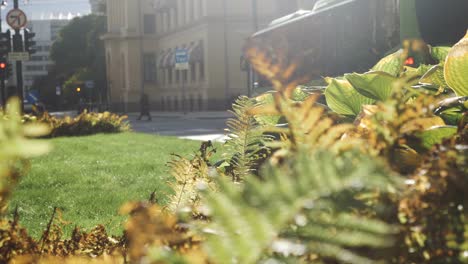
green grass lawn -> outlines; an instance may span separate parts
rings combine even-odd
[[[59,138],[50,140],[54,148],[52,152],[44,157],[33,159],[29,173],[25,176],[14,193],[10,207],[12,211],[17,205],[20,213],[21,224],[29,230],[31,235],[38,237],[45,228],[50,217],[54,207],[58,207],[63,214],[63,220],[73,223],[64,227],[67,234],[76,225],[88,229],[100,224],[104,224],[112,234],[120,235],[125,217],[118,215],[118,211],[122,204],[128,201],[146,200],[152,192],[156,191],[162,203],[170,189],[167,183],[170,179],[166,164],[171,158],[170,154],[175,153],[188,156],[198,149],[201,142],[133,133],[110,135],[100,135],[85,137]]]

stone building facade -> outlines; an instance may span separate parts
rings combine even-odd
[[[187,110],[192,111],[226,109],[232,100],[239,95],[247,93],[247,73],[241,69],[242,48],[247,38],[255,32],[255,23],[260,28],[264,27],[275,18],[280,17],[314,1],[308,0],[293,1],[289,0],[119,0],[107,0],[106,10],[108,22],[108,32],[102,37],[105,41],[109,92],[108,96],[113,110],[122,111],[135,111],[139,109],[139,101],[143,93],[149,96],[152,110],[177,111]],[[175,69],[174,53],[177,48],[186,48],[190,55],[189,71],[179,71]],[[257,12],[255,17],[253,10],[256,1]]]

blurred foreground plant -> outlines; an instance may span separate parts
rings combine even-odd
[[[101,133],[117,133],[130,131],[130,126],[128,122],[126,122],[127,116],[121,116],[108,112],[100,113],[86,112],[86,111],[73,118],[68,116],[64,118],[57,118],[47,113],[37,116],[24,116],[24,120],[26,123],[35,122],[45,124],[50,127],[51,131],[48,137],[79,136],[89,135]]]

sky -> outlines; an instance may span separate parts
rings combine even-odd
[[[74,15],[78,14],[78,13],[82,15],[90,13],[90,9],[89,0],[19,0],[19,8],[26,12],[29,20],[45,19],[49,19],[52,14],[56,18],[60,15],[67,17],[70,13]],[[13,6],[13,0],[7,0],[8,4],[8,7],[2,11],[2,21],[5,15]]]

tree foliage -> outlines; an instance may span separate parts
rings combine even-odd
[[[69,74],[74,73],[77,69],[86,68],[93,68],[99,70],[95,67],[99,65],[104,53],[103,41],[99,39],[101,35],[106,32],[106,22],[105,17],[93,15],[86,16],[75,18],[60,31],[58,39],[54,43],[51,49],[51,58],[60,72]]]
[[[77,102],[74,90],[77,85],[82,85],[83,81],[91,80],[95,82],[95,90],[90,97],[95,98],[100,95],[95,91],[105,92],[106,83],[106,70],[104,44],[100,37],[107,31],[106,27],[106,18],[102,16],[90,15],[74,18],[69,24],[62,28],[57,39],[52,45],[50,56],[54,64],[47,77],[36,80],[34,86],[40,90],[41,94],[45,101],[52,104],[56,104],[55,89],[57,85],[61,85],[68,84],[63,87],[66,104],[73,104]]]

